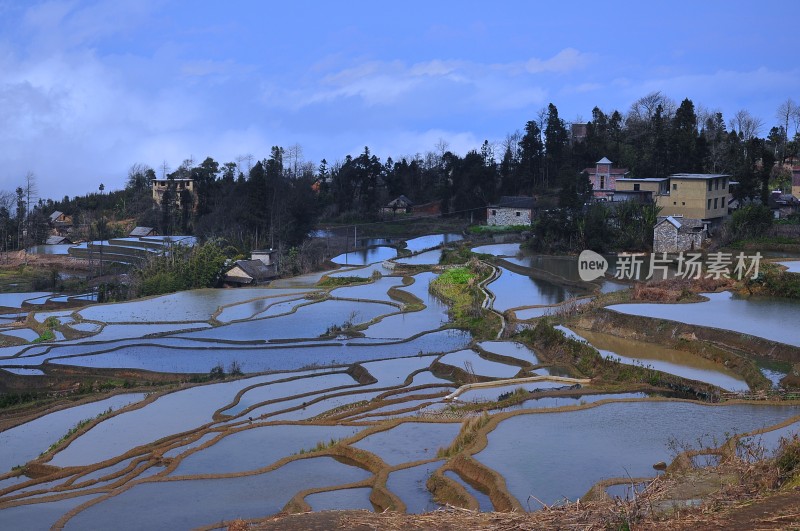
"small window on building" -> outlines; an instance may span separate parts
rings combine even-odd
[[[721,199],[721,207],[725,208],[726,199],[727,198],[723,197]]]
[[[719,190],[720,180],[721,179],[715,179],[715,190]]]
[[[673,202],[673,205],[676,206],[677,204],[677,202]]]
[[[678,189],[678,187],[677,183],[673,183],[672,188],[673,192],[674,191]]]
[[[600,176],[600,184],[599,188],[601,189],[605,189],[605,176]]]
[[[685,206],[687,204],[684,202],[682,202],[682,206]]]
[[[521,216],[521,212],[517,211],[516,210],[515,214],[518,218],[519,217]]]
[[[710,210],[711,208],[711,201],[710,197],[707,201],[707,209]]]
[[[635,183],[633,186],[634,191],[640,191],[640,185],[639,183]]]
[[[496,210],[492,210],[491,213],[492,216],[496,216],[497,215],[497,211]]]
[[[714,209],[717,209],[718,207],[718,198],[714,198]]]
[[[707,183],[707,191],[711,191],[712,189],[712,181],[714,180],[708,180]]]

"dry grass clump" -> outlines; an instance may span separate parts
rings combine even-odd
[[[683,292],[656,287],[652,287],[641,284],[636,284],[633,289],[632,298],[633,300],[653,302],[675,302],[683,298],[685,298]]]
[[[237,519],[230,523],[227,528],[228,531],[246,531],[250,528],[249,524],[245,521],[240,519]]]
[[[636,283],[633,288],[632,299],[641,301],[656,302],[675,302],[690,299],[698,293],[711,292],[732,287],[734,283],[731,279],[722,277],[718,279],[702,277],[698,279],[676,277],[669,279],[656,281],[652,280],[645,283]]]
[[[449,505],[428,513],[413,515],[407,515],[389,512],[378,514],[363,512],[354,512],[345,514],[340,521],[340,528],[355,529],[379,529],[387,531],[416,530],[460,531],[465,529],[487,531],[512,531],[567,530],[596,531],[612,529],[634,529],[651,528],[653,521],[643,515],[647,506],[646,496],[643,492],[636,500],[610,500],[599,502],[569,502],[530,513],[510,512],[481,512],[454,507]]]
[[[437,457],[452,457],[460,452],[474,441],[477,435],[477,432],[489,422],[490,416],[485,411],[482,415],[468,418],[463,424],[458,435],[448,448],[440,448],[437,452]]]
[[[800,494],[796,489],[800,480],[800,438],[794,437],[783,442],[774,457],[765,457],[763,452],[754,453],[754,461],[742,455],[727,460],[716,467],[690,469],[656,477],[641,489],[636,489],[633,499],[609,498],[593,498],[589,501],[568,501],[551,506],[538,502],[542,506],[534,512],[480,512],[447,505],[429,513],[408,515],[395,512],[341,511],[280,516],[255,524],[250,528],[261,530],[337,529],[398,531],[410,529],[417,530],[455,531],[471,530],[496,531],[570,530],[593,531],[613,529],[628,530],[695,529],[796,529],[800,521]],[[705,497],[702,506],[685,507],[681,497],[701,478],[717,475],[721,478],[739,478]],[[465,423],[462,432],[468,432],[478,418]],[[248,527],[235,527],[240,521],[232,523],[229,530],[244,531]]]

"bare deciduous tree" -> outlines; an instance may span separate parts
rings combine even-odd
[[[730,121],[729,125],[731,129],[741,136],[744,142],[747,142],[758,135],[759,131],[763,126],[763,121],[759,118],[753,116],[745,109],[738,111]]]
[[[657,109],[660,105],[662,109],[662,117],[666,119],[671,119],[675,113],[676,105],[674,101],[658,91],[650,93],[634,102],[631,106],[628,115],[628,120],[640,121],[649,123],[655,115]]]
[[[789,131],[790,121],[794,126],[796,134],[797,130],[797,125],[800,120],[800,107],[789,97],[785,102],[781,103],[778,108],[775,116],[780,120],[780,124],[783,128],[783,132],[784,136],[781,148],[781,156],[780,161],[783,162],[786,157],[786,149],[789,139],[795,135],[790,135]]]
[[[293,178],[298,178],[300,174],[300,169],[303,163],[303,147],[298,143],[296,143],[286,148],[284,157],[287,161],[287,165],[291,170]]]
[[[236,158],[236,160],[239,170],[239,172],[247,176],[248,176],[252,168],[253,155],[248,153],[248,154],[241,155]],[[243,171],[243,163],[246,163],[246,167],[247,171]]]
[[[505,138],[501,143],[502,147],[503,153],[510,152],[512,159],[515,161],[519,159],[519,149],[520,151],[519,143],[522,138],[522,136],[519,130],[517,130],[513,133],[507,134]]]
[[[441,159],[449,149],[449,143],[445,139],[441,138],[437,142],[435,146],[436,151],[439,155]]]

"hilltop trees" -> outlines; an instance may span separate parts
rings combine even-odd
[[[428,152],[379,158],[367,145],[359,154],[347,154],[341,160],[323,159],[317,164],[304,160],[301,145],[272,146],[266,159],[247,154],[223,164],[208,156],[198,164],[190,157],[173,172],[166,163],[159,165],[159,175],[169,183],[161,208],[153,208],[151,185],[157,172],[145,164],[134,164],[127,173],[125,190],[38,203],[32,173],[21,182],[16,194],[7,190],[0,198],[0,227],[4,248],[24,246],[24,233],[32,243],[43,236],[35,228],[44,214],[58,209],[76,220],[77,237],[88,237],[88,226],[101,217],[109,218],[109,226],[119,231],[118,220],[134,220],[138,224],[158,227],[162,233],[192,233],[203,239],[222,238],[241,250],[272,246],[285,249],[300,244],[319,216],[341,222],[375,220],[384,204],[402,194],[417,204],[440,201],[442,213],[468,217],[483,214],[483,208],[503,195],[537,195],[541,204],[566,208],[568,220],[557,219],[554,225],[571,226],[572,220],[584,215],[591,188],[580,171],[606,156],[618,167],[628,167],[631,177],[661,177],[680,172],[727,173],[739,184],[734,193],[737,198],[765,198],[771,186],[788,187],[789,169],[782,167],[800,154],[800,107],[789,98],[777,108],[776,123],[765,138],[759,138],[765,123],[743,109],[731,116],[699,107],[688,97],[678,103],[660,92],[652,92],[633,102],[627,112],[592,108],[590,121],[578,124],[581,135],[575,138],[553,102],[525,120],[522,130],[513,133],[497,144],[487,139],[463,155],[453,152],[443,140]],[[179,185],[181,178],[194,180],[194,195]],[[592,228],[572,227],[590,238]],[[642,237],[624,238],[637,247]]]

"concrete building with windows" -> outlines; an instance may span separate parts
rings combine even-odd
[[[165,195],[171,195],[175,207],[180,208],[185,200],[191,200],[192,209],[197,208],[198,198],[196,191],[195,181],[192,179],[154,179],[152,182],[152,197],[156,205],[161,206],[164,200]]]
[[[667,216],[682,216],[686,218],[699,219],[717,224],[727,216],[730,199],[730,176],[722,174],[687,174],[674,174],[669,177],[668,194],[657,196],[657,205],[662,207],[661,214]]]
[[[616,187],[618,191],[651,191],[656,203],[661,209],[661,215],[703,220],[707,226],[717,225],[723,221],[728,213],[728,206],[731,200],[730,187],[731,181],[729,175],[719,174],[687,174],[683,173],[671,175],[665,178],[631,179],[620,179],[616,181]]]

